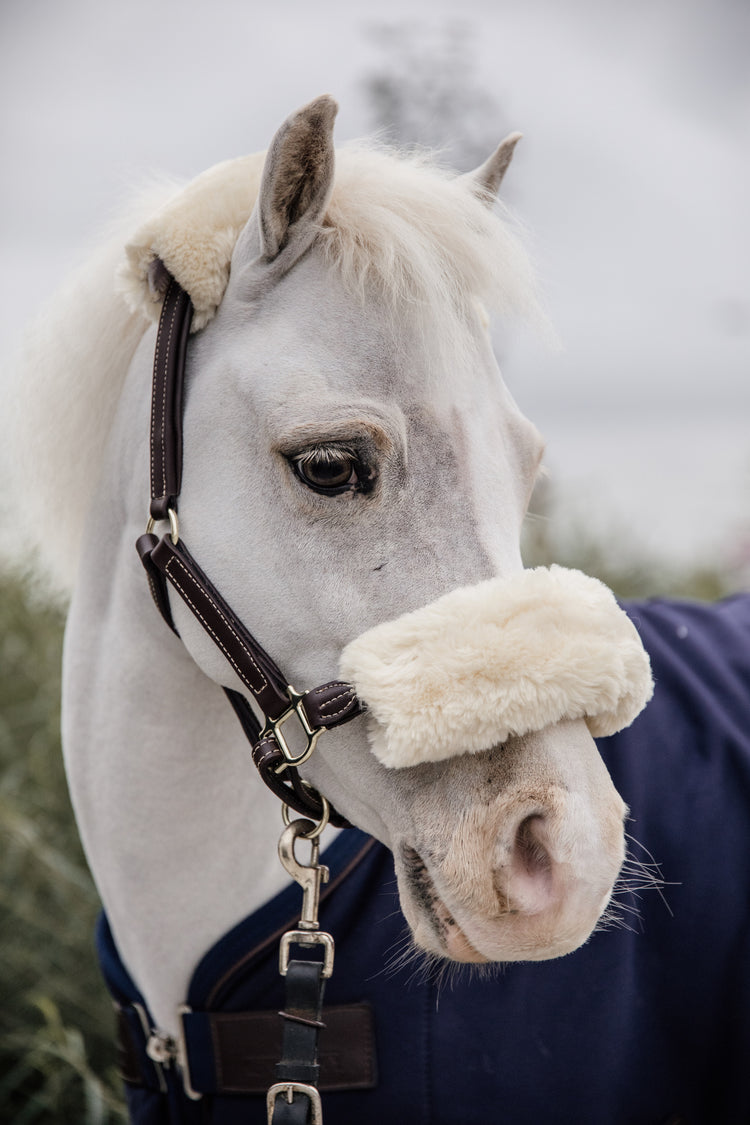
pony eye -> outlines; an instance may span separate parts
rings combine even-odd
[[[360,485],[359,466],[357,458],[349,451],[333,447],[321,447],[294,458],[292,463],[297,476],[307,486],[315,491],[333,493],[354,490]]]

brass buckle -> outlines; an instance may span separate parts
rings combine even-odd
[[[322,1108],[320,1094],[316,1087],[304,1083],[286,1082],[280,1082],[271,1086],[267,1093],[267,1119],[268,1125],[272,1125],[276,1099],[281,1094],[285,1094],[288,1104],[292,1103],[294,1093],[302,1093],[309,1099],[311,1111],[310,1125],[323,1125]]]
[[[325,728],[321,727],[315,728],[311,726],[303,707],[304,693],[299,693],[289,684],[286,689],[291,705],[276,719],[267,718],[259,739],[273,736],[285,760],[276,768],[275,773],[280,774],[290,766],[296,768],[305,763],[313,753],[318,738]],[[307,743],[304,749],[296,756],[283,734],[282,727],[292,716],[296,716],[303,730]]]

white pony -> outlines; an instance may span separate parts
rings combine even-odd
[[[230,605],[301,691],[337,674],[352,680],[371,713],[321,736],[304,776],[352,822],[393,849],[402,907],[418,946],[444,957],[474,962],[556,957],[584,943],[607,904],[623,860],[623,807],[591,738],[628,723],[649,697],[649,668],[632,628],[598,582],[562,571],[523,572],[519,533],[542,454],[541,438],[510,398],[493,359],[485,308],[504,315],[534,310],[533,283],[524,253],[490,206],[518,138],[512,137],[472,176],[453,178],[425,162],[361,146],[333,154],[334,101],[324,96],[288,119],[263,156],[226,163],[146,208],[144,221],[84,268],[38,329],[17,389],[17,488],[50,570],[72,591],[64,664],[64,747],[71,794],[86,853],[121,955],[159,1027],[174,1032],[191,971],[207,948],[288,882],[274,855],[280,824],[278,801],[257,782],[242,733],[217,684],[248,693],[212,639],[177,597],[171,600],[179,638],[156,615],[134,548],[148,511],[150,374],[164,270],[178,279],[196,308],[187,361],[180,533]]]

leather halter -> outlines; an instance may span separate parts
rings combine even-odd
[[[245,695],[228,688],[223,688],[252,746],[252,757],[265,783],[286,804],[308,817],[320,821],[329,805],[299,777],[298,767],[310,756],[320,733],[352,719],[364,711],[352,685],[335,679],[301,694],[290,687],[284,674],[225,601],[191,555],[179,535],[177,508],[182,476],[182,411],[186,350],[193,310],[191,299],[175,279],[170,279],[162,307],[154,358],[150,440],[151,484],[150,517],[146,533],[135,544],[147,573],[154,602],[168,625],[177,634],[169,604],[169,586],[179,594],[232,666],[266,720],[262,727]],[[293,717],[299,722],[308,745],[299,753],[291,748],[282,728]],[[155,523],[169,520],[169,530],[160,539],[153,531]],[[331,808],[329,819],[335,826],[348,826],[346,819]]]

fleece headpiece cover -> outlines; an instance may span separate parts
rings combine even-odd
[[[634,627],[605,584],[578,571],[553,566],[542,567],[455,590],[425,607],[370,629],[348,645],[341,656],[340,672],[369,708],[371,749],[384,765],[398,768],[483,750],[565,719],[585,719],[593,736],[609,735],[630,724],[650,699],[653,689],[649,660]]]
[[[207,170],[165,202],[159,211],[138,229],[126,247],[126,259],[119,271],[119,288],[131,307],[141,311],[152,320],[158,321],[163,293],[152,285],[151,266],[159,259],[169,274],[189,293],[193,306],[191,333],[202,329],[212,318],[223,297],[229,278],[231,256],[239,235],[250,215],[258,193],[265,154],[259,153],[223,162]]]

